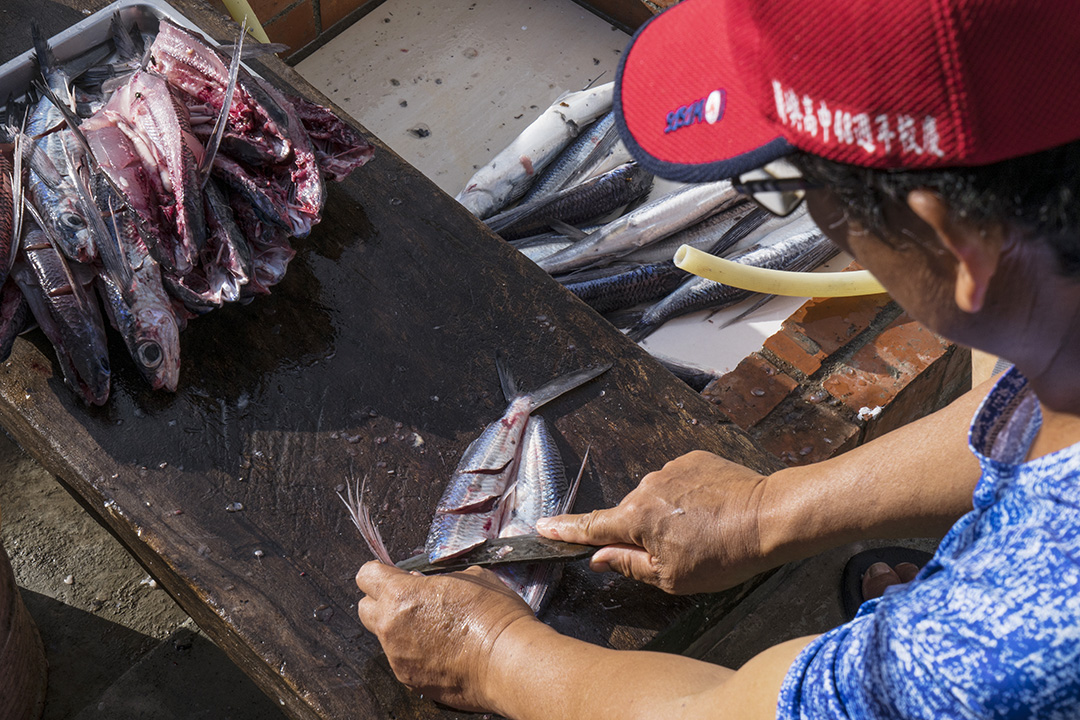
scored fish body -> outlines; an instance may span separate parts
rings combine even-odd
[[[568,489],[564,465],[554,437],[542,417],[535,417],[529,421],[523,441],[522,455],[516,479],[503,501],[503,517],[498,537],[508,537],[536,533],[536,522],[541,518],[555,515],[565,499]]]
[[[437,513],[459,513],[487,507],[502,496],[515,469],[528,419],[535,410],[605,371],[606,367],[575,372],[559,377],[531,393],[518,396],[511,376],[501,361],[498,365],[501,379],[511,402],[500,419],[486,428],[479,438],[469,445],[460,461],[437,507]]]
[[[436,513],[431,524],[425,545],[425,550],[431,562],[453,558],[471,550],[491,538],[497,537],[499,528],[498,524],[500,508],[493,508],[482,512],[460,513]]]
[[[492,504],[503,494],[515,468],[522,440],[531,410],[529,396],[514,398],[504,415],[497,421],[488,425],[482,434],[468,446],[437,507],[437,513],[459,513],[476,511]]]
[[[454,557],[475,547],[485,540],[497,536],[503,524],[504,514],[511,506],[501,501],[518,476],[524,439],[531,436],[528,428],[539,419],[530,416],[538,408],[606,371],[610,365],[578,371],[561,376],[529,394],[518,394],[512,375],[499,357],[497,365],[503,389],[510,402],[502,417],[485,428],[484,432],[466,449],[439,502],[425,546],[431,563]]]

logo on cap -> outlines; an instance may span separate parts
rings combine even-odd
[[[706,96],[666,114],[666,121],[665,134],[705,121],[709,124],[713,124],[722,119],[726,105],[726,89],[716,89]]]

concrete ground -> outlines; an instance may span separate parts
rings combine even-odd
[[[169,720],[173,718],[207,718],[239,720],[271,720],[282,716],[276,705],[260,692],[197,627],[135,559],[67,493],[57,480],[6,437],[0,433],[0,541],[9,556],[26,605],[41,633],[50,669],[44,719]]]

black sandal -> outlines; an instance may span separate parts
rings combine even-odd
[[[862,579],[868,568],[875,563],[884,562],[893,567],[904,562],[912,563],[921,568],[927,564],[932,557],[931,553],[899,546],[890,546],[860,552],[850,558],[843,569],[840,586],[840,598],[845,620],[852,620],[864,601],[862,593]]]

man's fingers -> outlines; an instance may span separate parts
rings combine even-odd
[[[616,508],[603,510],[596,510],[586,514],[574,515],[563,515],[542,519],[537,522],[537,532],[546,537],[576,543],[594,545],[606,545],[614,543],[624,543],[632,541],[625,526],[624,515]]]
[[[594,554],[590,562],[590,567],[595,571],[605,571],[610,570],[639,581],[655,584],[657,577],[657,571],[650,555],[645,549],[631,545],[622,544],[606,546]]]

